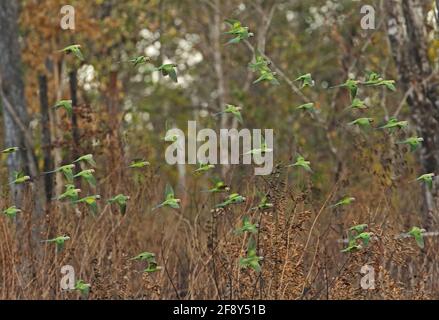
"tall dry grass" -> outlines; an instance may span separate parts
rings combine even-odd
[[[271,176],[256,177],[250,174],[232,172],[228,180],[233,190],[246,195],[246,202],[220,211],[211,209],[225,196],[199,192],[208,187],[208,178],[188,176],[186,189],[177,188],[177,196],[183,199],[181,210],[162,209],[152,212],[151,208],[162,201],[166,180],[154,166],[138,171],[129,171],[121,165],[98,169],[98,188],[94,191],[83,185],[83,194],[99,193],[103,200],[122,192],[131,196],[126,215],[121,215],[117,207],[109,205],[101,199],[98,216],[93,217],[87,208],[53,201],[46,211],[46,221],[41,240],[67,233],[71,238],[62,252],[56,253],[53,244],[39,243],[41,253],[29,245],[32,230],[31,217],[34,207],[32,184],[27,186],[25,201],[20,216],[26,227],[26,234],[17,234],[15,222],[5,217],[0,218],[0,299],[76,299],[81,297],[76,291],[63,291],[60,287],[62,265],[73,265],[77,276],[92,285],[89,299],[417,299],[438,298],[437,262],[437,241],[435,237],[426,238],[426,247],[421,251],[411,238],[398,239],[394,237],[416,223],[417,193],[415,184],[402,184],[397,191],[388,187],[379,173],[370,175],[370,182],[373,187],[369,189],[350,184],[348,171],[324,194],[317,196],[311,178],[306,173],[291,180],[292,171],[278,166]],[[263,256],[261,273],[239,267],[238,259],[245,254],[248,235],[235,235],[234,230],[240,225],[243,215],[250,215],[253,221],[259,223],[259,231],[256,236],[259,255]],[[345,244],[337,241],[346,236],[346,229],[358,223],[367,223],[377,237],[368,247],[356,253],[340,253]],[[156,273],[148,274],[143,272],[145,264],[128,259],[143,251],[154,252],[162,269]],[[361,267],[367,264],[374,267],[376,278],[376,287],[373,291],[360,288]],[[358,199],[350,207],[335,209],[329,207],[340,195],[348,191]],[[261,194],[266,194],[275,207],[271,210],[263,212],[249,209],[258,204]],[[0,201],[1,208],[7,207],[10,202],[6,195]],[[23,260],[30,260],[32,264],[23,269]],[[359,154],[357,163],[360,167],[364,159]],[[402,208],[398,201],[406,205]]]

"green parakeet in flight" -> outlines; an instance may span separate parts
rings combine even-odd
[[[363,232],[359,234],[353,239],[357,240],[361,240],[363,246],[368,246],[369,242],[370,242],[371,238],[374,234],[371,232]]]
[[[207,192],[213,193],[228,192],[230,189],[223,181],[217,178],[213,178],[212,181],[214,183],[214,187],[206,191]]]
[[[423,182],[431,189],[433,186],[433,179],[435,175],[434,173],[428,173],[420,176],[415,180]]]
[[[75,188],[75,186],[71,184],[65,185],[66,191],[59,196],[59,197],[55,199],[61,201],[67,199],[73,202],[78,200],[81,189],[79,189]]]
[[[131,197],[121,194],[119,194],[114,197],[108,200],[108,203],[113,204],[117,204],[119,207],[122,214],[123,216],[126,212],[127,202],[130,198]]]
[[[331,206],[331,208],[335,208],[336,207],[348,205],[355,201],[355,198],[353,197],[346,196],[339,200],[338,202]]]
[[[96,162],[95,162],[92,154],[88,154],[80,157],[74,161],[72,162],[75,163],[79,163],[83,162],[87,163],[93,167],[95,167],[97,166]]]
[[[305,160],[304,156],[298,155],[296,159],[296,162],[292,164],[287,166],[288,167],[301,167],[307,171],[312,172],[312,170],[310,166],[310,161]]]
[[[13,174],[14,180],[8,184],[13,184],[17,185],[26,183],[27,182],[31,181],[31,177],[27,175],[26,175],[22,172],[14,172]]]
[[[237,193],[232,193],[221,203],[217,205],[216,204],[216,208],[224,208],[230,205],[234,204],[238,204],[243,202],[247,199]]]
[[[243,124],[243,119],[240,111],[243,109],[234,105],[228,104],[226,104],[224,111],[214,114],[214,116],[217,116],[221,114],[230,114],[234,116],[238,121],[239,123]]]
[[[194,173],[201,174],[202,174],[216,167],[215,166],[215,165],[207,163],[200,163],[198,168],[195,171],[194,169]]]
[[[22,210],[17,208],[16,206],[13,206],[8,208],[3,211],[3,214],[11,218],[14,218],[17,214],[22,212]]]
[[[157,262],[154,260],[148,262],[148,266],[145,270],[144,268],[144,272],[149,273],[153,273],[161,270],[163,268],[160,266],[158,266]]]
[[[259,203],[256,207],[251,208],[251,210],[260,210],[262,211],[270,209],[274,207],[273,203],[270,203],[268,199],[267,195],[264,195],[261,199]]]
[[[426,231],[427,230],[414,226],[408,233],[408,235],[414,238],[417,244],[421,249],[424,248],[424,240],[423,235]]]
[[[164,64],[154,69],[156,71],[160,71],[163,76],[169,76],[173,81],[177,83],[178,81],[176,70],[177,66],[176,64]]]
[[[140,56],[132,58],[133,59],[128,60],[128,62],[132,63],[134,67],[145,64],[151,60],[151,58],[147,56],[141,55]]]
[[[312,75],[309,73],[302,75],[295,79],[295,81],[300,81],[301,83],[301,89],[305,88],[306,87],[312,87],[315,85],[315,81],[312,79]]]
[[[260,146],[261,147],[252,149],[245,153],[243,154],[246,155],[266,155],[264,154],[269,153],[273,152],[273,149],[269,148],[268,147],[263,137],[261,135],[261,139]]]
[[[358,224],[360,225],[356,225],[349,228],[348,232],[348,236],[349,242],[355,243],[355,237],[360,234],[363,233],[368,226],[367,224]]]
[[[255,62],[251,63],[249,63],[249,68],[254,72],[260,72],[263,70],[270,70],[268,66],[272,63],[269,61],[260,54],[257,52],[255,56]]]
[[[149,162],[144,160],[145,159],[135,159],[130,163],[129,168],[142,168],[146,166],[149,166],[150,164]]]
[[[12,154],[20,150],[19,149],[18,147],[10,147],[8,148],[7,148],[1,151],[2,154],[8,154],[6,155]]]
[[[358,225],[353,226],[348,230],[350,231],[354,231],[358,233],[362,233],[368,226],[368,224],[360,224]]]
[[[74,201],[75,204],[78,204],[83,203],[87,205],[91,208],[93,215],[97,215],[98,208],[97,203],[97,201],[101,199],[101,196],[99,195],[91,195],[78,200]]]
[[[392,91],[396,91],[395,82],[394,80],[386,80],[381,77],[378,73],[372,72],[368,75],[368,76],[366,80],[363,84],[369,86],[384,86],[388,89]]]
[[[257,51],[256,50],[255,57],[255,62],[249,64],[250,69],[254,72],[260,73],[259,74],[259,78],[253,82],[254,84],[258,83],[262,81],[267,81],[273,84],[278,85],[279,83],[275,76],[276,76],[276,72],[272,72],[272,70],[268,66],[272,63],[262,55]]]
[[[83,178],[90,186],[95,187],[96,187],[96,180],[93,174],[96,171],[93,169],[86,169],[88,170],[84,170],[75,175],[74,174],[74,178]]]
[[[166,142],[172,142],[172,143],[177,141],[179,137],[179,135],[178,134],[168,133],[167,133],[164,138],[163,140]]]
[[[393,129],[395,128],[402,129],[408,126],[408,121],[398,121],[396,118],[392,117],[387,123],[377,129]]]
[[[263,257],[257,255],[256,244],[256,243],[255,239],[251,236],[248,243],[247,249],[247,253],[246,257],[244,257],[240,258],[239,263],[240,267],[244,269],[250,268],[257,272],[258,274],[261,270],[260,261],[262,261]]]
[[[155,210],[162,207],[169,207],[175,209],[179,209],[180,207],[179,202],[180,204],[181,200],[176,198],[175,197],[174,191],[172,187],[168,184],[167,183],[165,190],[165,198],[164,202],[163,202],[152,209],[153,210]]]
[[[237,234],[241,234],[245,232],[253,233],[254,234],[258,232],[258,229],[259,225],[257,224],[252,224],[249,217],[248,216],[244,216],[242,220],[242,226],[236,229],[235,232]]]
[[[368,109],[368,107],[364,101],[358,98],[354,98],[351,104],[347,109],[358,109],[356,110],[363,109]]]
[[[233,44],[238,43],[251,37],[255,34],[249,32],[249,28],[247,27],[242,26],[241,22],[237,20],[233,19],[226,19],[225,22],[230,26],[229,30],[224,33],[227,35],[231,35],[235,37],[230,40],[229,40],[227,44]]]
[[[156,254],[149,252],[142,252],[136,256],[130,259],[130,260],[134,260],[145,261],[149,262],[155,259]]]
[[[339,87],[343,88],[347,88],[349,90],[350,96],[352,101],[356,98],[358,90],[358,86],[359,82],[358,80],[350,79],[348,79],[345,83],[331,87],[332,88],[339,88]]]
[[[130,260],[145,261],[148,263],[147,267],[144,271],[144,272],[151,273],[161,270],[161,267],[159,266],[158,265],[155,258],[157,256],[153,253],[149,252],[142,252],[136,256],[130,259]]]
[[[361,128],[370,127],[372,123],[374,120],[373,118],[369,118],[365,117],[363,118],[359,118],[349,123],[349,125],[356,125]]]
[[[363,247],[359,244],[351,243],[348,247],[340,251],[344,253],[351,252],[355,252],[361,250]]]
[[[416,151],[421,144],[424,140],[422,137],[410,137],[403,141],[397,142],[399,144],[405,144],[410,146],[411,153],[412,152]]]
[[[83,280],[79,280],[75,282],[75,287],[74,289],[78,291],[81,295],[83,298],[87,298],[89,294],[91,287],[91,285],[87,283],[86,284]]]
[[[60,52],[63,52],[67,54],[72,54],[77,57],[80,61],[84,61],[84,57],[81,51],[81,45],[77,44],[72,44],[74,45],[70,45],[60,50]]]
[[[274,85],[278,85],[280,84],[277,78],[276,77],[277,73],[275,72],[270,71],[266,70],[262,70],[260,73],[260,77],[253,82],[253,84],[256,84],[263,81],[268,82]]]
[[[73,112],[72,100],[61,100],[57,102],[56,103],[53,108],[56,110],[60,109],[64,109],[70,118],[71,116],[72,118]]]
[[[65,241],[70,240],[70,237],[65,235],[61,236],[59,236],[55,238],[41,241],[43,242],[54,243],[56,244],[56,248],[57,252],[61,252],[63,250],[65,243]]]
[[[73,170],[75,167],[75,165],[73,164],[69,164],[60,167],[52,171],[47,172],[43,172],[43,174],[48,174],[61,172],[65,177],[70,184],[73,182],[74,177]]]
[[[305,111],[312,112],[316,111],[315,106],[315,104],[311,102],[312,103],[306,103],[301,105],[297,107],[296,106],[296,110],[301,110]]]

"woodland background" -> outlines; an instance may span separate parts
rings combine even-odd
[[[438,231],[437,184],[431,190],[413,181],[422,173],[439,172],[438,11],[434,0],[388,0],[364,1],[284,0],[251,1],[191,0],[67,1],[76,9],[76,30],[60,29],[60,8],[67,3],[56,0],[7,0],[0,3],[1,140],[5,147],[20,146],[23,150],[10,157],[3,157],[0,169],[1,210],[16,204],[24,211],[13,220],[0,217],[0,299],[80,299],[78,292],[60,290],[61,266],[73,265],[77,277],[92,285],[89,299],[366,299],[439,298],[437,237],[426,237],[425,249],[419,249],[412,239],[394,238],[416,225],[431,231]],[[252,166],[217,167],[204,176],[193,175],[194,166],[168,166],[164,160],[166,123],[185,130],[188,120],[196,120],[199,127],[218,129],[238,126],[230,117],[211,117],[228,103],[242,106],[245,128],[274,128],[276,168],[271,176],[254,176]],[[351,103],[346,89],[327,89],[352,77],[363,77],[372,70],[389,79],[396,79],[397,92],[380,89],[362,89],[359,94],[373,107],[366,112],[379,124],[394,115],[411,123],[406,132],[389,133],[377,130],[362,133],[346,124],[356,117],[344,109]],[[96,159],[97,190],[82,185],[84,194],[100,193],[99,214],[93,218],[88,209],[50,200],[63,191],[62,175],[40,175],[90,152]],[[246,213],[259,223],[258,253],[264,257],[261,273],[239,267],[237,261],[246,251],[246,238],[233,233]],[[211,211],[224,197],[205,193],[213,176],[219,176],[235,191],[246,196],[246,202],[219,215]],[[363,222],[378,236],[366,249],[353,253],[341,253],[347,228]],[[251,84],[256,78],[247,65],[254,57],[251,47],[269,56],[281,85]],[[224,18],[237,18],[255,34],[247,44],[226,45]],[[151,208],[162,201],[166,183],[170,183],[182,201],[180,210],[165,209],[152,213]],[[142,264],[128,259],[143,251],[155,252],[161,271],[144,274]],[[367,263],[375,268],[377,281],[375,290],[360,289],[361,267]],[[376,9],[376,30],[362,30],[360,7],[367,3]],[[177,63],[179,82],[175,84],[152,69],[163,62]],[[131,196],[125,216],[104,200],[122,192]],[[425,138],[422,147],[414,153],[394,143],[412,134]],[[16,188],[8,184],[14,170],[23,170],[32,176],[32,183]],[[71,236],[62,253],[55,253],[53,247],[40,241],[62,234]],[[73,43],[81,44],[86,61],[81,62],[57,51]],[[321,122],[295,111],[296,107],[311,100],[317,105]],[[72,99],[75,111],[73,119],[51,108],[59,99]],[[284,166],[293,162],[299,153],[312,162],[313,174]],[[317,84],[301,91],[295,77],[310,72]],[[269,213],[252,212],[263,194],[275,205]],[[123,61],[142,54],[151,57],[151,63],[135,68]],[[144,158],[152,164],[143,170],[126,170],[134,158]],[[357,198],[349,207],[329,208],[335,201],[345,195]],[[5,107],[8,102],[15,112]]]

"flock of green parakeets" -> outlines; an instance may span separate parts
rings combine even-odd
[[[82,166],[96,167],[96,164],[91,153],[78,158],[70,164],[64,165],[52,171],[42,174],[62,173],[66,180],[65,191],[55,199],[61,201],[70,201],[72,205],[84,204],[90,208],[94,216],[98,213],[97,202],[101,199],[101,195],[91,195],[80,198],[81,189],[75,188],[74,179],[82,179],[92,187],[96,187],[95,171],[93,168],[83,169]],[[376,73],[370,73],[364,81],[349,79],[344,83],[334,87],[346,88],[350,92],[351,104],[347,109],[368,109],[366,102],[356,97],[360,86],[378,87],[383,86],[392,91],[396,90],[394,80],[386,80]],[[236,234],[249,233],[249,238],[246,255],[240,259],[239,263],[242,268],[252,268],[258,273],[261,269],[260,262],[263,258],[257,255],[257,244],[254,236],[258,231],[258,224],[253,224],[248,216],[244,216],[240,227],[236,230]],[[348,246],[341,252],[350,252],[362,249],[369,244],[373,236],[373,232],[365,232],[368,226],[364,223],[348,229]],[[249,63],[249,68],[259,76],[253,83],[267,82],[275,85],[279,84],[275,73],[270,68],[270,61],[256,51],[253,63]],[[237,20],[229,19],[225,21],[230,28],[224,34],[234,36],[227,44],[236,44],[249,39],[253,34]],[[156,206],[152,210],[164,207],[179,209],[180,199],[177,199],[171,186],[167,183],[164,201]],[[147,262],[146,272],[155,272],[162,268],[157,264],[154,253],[144,252],[131,259]],[[215,210],[220,210],[232,205],[245,202],[247,198],[237,193],[230,193],[221,204],[216,205]],[[169,76],[174,82],[178,82],[175,64],[163,64],[153,70],[161,72],[162,76]],[[108,204],[117,204],[122,214],[126,212],[129,195],[119,194],[108,200]],[[375,129],[386,129],[391,130],[402,129],[408,126],[408,121],[400,121],[395,118],[391,118],[383,125]],[[241,108],[231,104],[227,104],[222,112],[214,115],[229,114],[235,117],[239,123],[243,123]],[[205,192],[214,193],[228,193],[231,189],[222,181],[215,178],[213,187]],[[424,247],[423,234],[425,230],[414,226],[407,234],[415,239],[420,248]],[[59,51],[73,55],[80,60],[85,60],[79,44],[73,44]],[[72,100],[61,100],[54,105],[54,109],[64,109],[70,118],[73,114]],[[295,162],[287,167],[300,167],[312,173],[311,163],[302,156],[298,155]],[[301,83],[301,89],[314,86],[315,82],[310,73],[299,76],[295,81]],[[65,241],[71,238],[66,235],[62,235],[55,238],[42,241],[55,244],[57,252],[63,249]],[[398,143],[409,145],[412,151],[416,150],[423,141],[421,137],[411,137]],[[362,128],[371,127],[374,118],[363,117],[348,123]],[[13,181],[9,184],[22,184],[32,181],[31,177],[20,172],[15,172]],[[266,211],[274,208],[265,195],[258,205],[250,210]],[[272,151],[262,139],[260,148],[250,150],[245,154],[264,154]],[[297,107],[296,109],[314,115],[317,111],[314,103],[310,102]],[[139,56],[127,61],[135,67],[145,64],[151,60],[146,56]],[[80,279],[76,284],[75,288],[83,294],[87,295],[91,286]],[[149,162],[142,159],[132,161],[128,168],[139,169],[149,166]],[[334,208],[348,205],[355,201],[354,197],[346,196],[330,207]],[[199,166],[193,173],[202,174],[214,168],[213,164],[206,163]],[[416,178],[431,187],[434,173],[428,173]],[[5,215],[12,218],[22,211],[18,208],[13,206],[3,211]],[[172,134],[168,134],[162,139],[166,142],[175,142],[179,136]],[[19,151],[19,147],[10,147],[0,152],[8,155]],[[75,174],[77,165],[79,163],[82,171]]]

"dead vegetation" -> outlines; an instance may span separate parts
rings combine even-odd
[[[289,172],[281,170],[268,177],[249,177],[248,183],[243,183],[242,193],[247,195],[246,203],[226,208],[223,213],[211,209],[223,196],[197,192],[201,183],[208,183],[207,177],[189,186],[187,199],[180,210],[165,209],[151,213],[151,208],[163,198],[164,181],[150,168],[137,173],[122,171],[118,179],[110,172],[101,177],[100,192],[104,198],[121,191],[132,195],[126,215],[122,216],[117,209],[101,201],[98,217],[93,217],[86,208],[53,202],[46,212],[46,224],[41,239],[58,234],[69,234],[71,238],[64,251],[56,254],[53,246],[42,243],[42,256],[37,256],[28,245],[32,230],[31,220],[33,201],[27,198],[21,214],[28,233],[24,235],[16,235],[14,222],[8,219],[0,219],[0,231],[1,299],[65,299],[80,298],[77,292],[60,290],[61,267],[68,264],[74,267],[77,278],[85,279],[92,287],[89,299],[424,299],[437,298],[435,237],[427,237],[425,250],[419,249],[412,238],[395,238],[413,223],[400,218],[396,210],[388,202],[388,196],[384,192],[370,206],[368,190],[357,192],[358,200],[352,206],[338,209],[330,208],[341,182],[318,204],[309,202],[312,181],[306,181],[302,190],[288,178]],[[238,261],[245,253],[249,234],[237,235],[234,231],[241,222],[243,215],[248,215],[260,226],[256,236],[258,254],[264,258],[261,262],[262,272],[240,268]],[[365,249],[351,253],[340,253],[344,245],[338,240],[345,237],[347,228],[358,223],[367,223],[377,237]],[[162,270],[150,274],[143,272],[144,264],[129,259],[141,251],[155,252]],[[362,277],[361,268],[365,265],[373,266],[376,281],[374,290],[361,289],[360,282]],[[260,194],[266,194],[275,207],[267,211],[250,210],[259,200]],[[24,261],[31,261],[27,271],[20,269]],[[379,186],[380,177],[375,177],[376,182]]]

